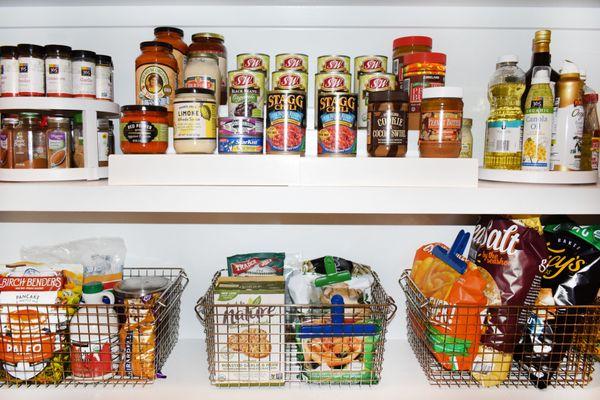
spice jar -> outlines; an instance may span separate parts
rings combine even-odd
[[[422,93],[425,88],[431,87],[444,86],[446,66],[446,55],[442,53],[415,53],[404,56],[404,69],[403,76],[404,78],[403,89],[409,96],[409,130],[419,130],[419,116]]]
[[[227,53],[224,43],[224,37],[220,34],[204,32],[206,33],[197,33],[192,36],[192,43],[189,48],[189,53],[196,52],[209,53],[213,54],[217,57],[220,74],[220,94],[214,96],[221,101],[217,103],[223,106],[227,104]]]
[[[21,113],[18,127],[15,133],[13,144],[13,154],[14,168],[20,169],[41,168],[47,168],[47,147],[46,136],[41,127],[40,122],[40,115],[37,113]]]
[[[161,154],[165,153],[168,147],[168,113],[165,107],[149,105],[129,105],[121,107],[120,132],[120,145],[121,149],[124,154]]]
[[[96,99],[96,73],[95,69],[96,65],[96,53],[85,50],[72,50],[72,61],[73,91],[73,97],[89,98]]]
[[[72,155],[73,166],[78,168],[82,168],[85,166],[84,159],[84,147],[83,124],[83,120],[82,113],[76,113],[73,118],[73,122],[71,135]]]
[[[114,99],[113,74],[113,68],[112,57],[105,55],[96,55],[96,99],[102,100],[113,101]]]
[[[168,43],[172,45],[173,49],[172,53],[177,62],[178,70],[178,76],[176,89],[183,87],[183,72],[187,63],[188,45],[183,41],[184,31],[178,28],[164,26],[162,27],[158,27],[154,29],[155,41]]]
[[[71,47],[59,45],[47,45],[45,48],[45,73],[46,95],[49,97],[72,97],[72,74]]]
[[[472,158],[473,142],[473,138],[471,129],[472,127],[472,119],[468,118],[463,118],[462,122],[461,137],[461,151],[459,157],[462,158]]]
[[[432,158],[458,158],[461,150],[461,136],[463,105],[463,92],[462,88],[456,87],[432,87],[423,89],[423,100],[421,104],[420,131],[419,148],[421,157]]]
[[[137,57],[135,62],[136,68],[136,103],[139,105],[146,105],[166,107],[168,112],[168,125],[172,127],[173,115],[173,104],[177,82],[178,67],[177,62],[172,53],[173,47],[167,43],[155,41],[149,41],[140,43],[142,54]]]
[[[70,168],[70,134],[71,126],[69,118],[62,116],[48,116],[47,121],[46,136],[47,140],[48,162],[48,168]]]
[[[113,146],[114,137],[112,123],[110,120],[102,118],[97,120],[97,131],[98,139],[97,137],[98,149],[98,167],[108,167],[108,158],[110,154],[114,154],[114,144]]]
[[[404,59],[407,54],[423,52],[430,52],[432,47],[432,38],[425,36],[409,36],[407,37],[401,37],[394,40],[393,45],[393,72],[396,76],[399,88],[401,91],[403,88],[403,68],[405,64],[405,60]]]
[[[173,139],[174,147],[177,153],[213,153],[216,148],[217,112],[217,107],[213,91],[202,88],[181,88],[176,91],[176,96],[174,106],[174,130]]]
[[[32,44],[20,44],[17,46],[19,69],[19,96],[44,96],[45,92],[44,87],[44,47]]]
[[[219,70],[218,61],[217,57],[213,53],[190,52],[184,75],[184,87],[189,88],[200,88],[207,89],[213,92],[217,103],[220,104],[221,96],[220,88],[222,76]]]
[[[0,49],[0,69],[1,73],[0,78],[0,97],[14,97],[19,95],[19,67],[17,47],[15,46],[2,46]]]
[[[407,128],[408,96],[403,91],[389,91],[375,92],[371,93],[369,97],[367,127],[367,150],[370,156],[375,157],[404,157],[407,151]]]
[[[17,129],[19,122],[17,115],[9,115],[2,120],[2,129],[0,132],[0,168],[13,168],[13,146],[15,133]]]

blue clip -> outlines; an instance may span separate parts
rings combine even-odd
[[[310,338],[333,337],[366,336],[373,336],[379,334],[379,328],[376,324],[366,323],[345,323],[344,310],[344,301],[342,295],[334,295],[331,299],[331,324],[315,325],[301,325],[298,337],[302,339]]]
[[[462,255],[468,243],[470,234],[461,229],[457,236],[449,251],[447,253],[441,246],[435,246],[432,252],[435,256],[443,261],[455,270],[462,275],[466,270],[467,265],[466,262],[458,258],[457,255]]]

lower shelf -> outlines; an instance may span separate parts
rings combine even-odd
[[[68,181],[87,181],[103,179],[108,177],[108,167],[99,167],[97,168],[66,168],[44,169],[0,169],[0,181],[9,182],[45,182]]]
[[[503,182],[522,183],[547,184],[595,184],[598,180],[598,171],[536,171],[514,170],[502,170],[479,168],[479,179],[483,180]]]

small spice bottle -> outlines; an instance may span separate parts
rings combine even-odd
[[[120,145],[121,149],[124,154],[161,154],[165,153],[168,147],[168,113],[165,107],[149,105],[129,105],[121,107],[120,132]]]
[[[95,69],[96,65],[96,53],[85,50],[72,50],[72,56],[73,97],[89,98],[96,99],[96,73]]]
[[[458,158],[461,150],[461,135],[463,108],[463,92],[462,88],[456,87],[432,87],[423,89],[423,95],[421,107],[419,149],[421,157],[430,158]]]
[[[383,91],[371,93],[369,97],[367,125],[367,150],[370,156],[375,157],[404,157],[407,150],[407,128],[408,96],[403,91]]]
[[[463,118],[462,122],[461,137],[461,147],[460,158],[472,158],[473,145],[472,126],[472,119],[468,118]]]
[[[19,71],[18,52],[16,46],[0,46],[0,69],[1,73],[0,78],[0,97],[14,97],[19,95]]]
[[[45,62],[45,72],[46,94],[49,97],[72,97],[72,74],[71,47],[60,45],[47,45],[45,48],[46,55]]]
[[[111,57],[106,55],[96,55],[96,99],[110,101],[114,101],[113,74],[113,65]]]
[[[154,29],[155,41],[163,42],[171,44],[173,48],[173,55],[177,62],[178,68],[178,74],[177,85],[175,89],[183,87],[183,72],[187,63],[188,45],[183,41],[184,31],[181,29],[173,27],[164,26],[162,27],[158,27]]]
[[[409,36],[407,37],[401,37],[394,40],[393,45],[393,72],[397,79],[399,89],[402,90],[403,86],[403,68],[405,64],[405,60],[404,59],[407,54],[423,52],[430,52],[432,48],[432,38],[425,36]]]
[[[54,115],[56,116],[48,116],[47,121],[46,136],[47,140],[48,162],[48,168],[69,168],[71,163],[70,154],[71,143],[70,145],[71,125],[70,118],[63,116]]]
[[[19,67],[19,96],[45,96],[44,83],[44,56],[45,52],[42,46],[31,44],[20,44],[17,46]]]
[[[220,88],[221,88],[218,98],[220,98],[220,105],[227,105],[227,51],[224,42],[224,37],[216,33],[204,32],[202,33],[197,33],[192,36],[193,43],[189,46],[189,52],[200,52],[213,54],[217,57],[221,80]]]
[[[97,120],[97,133],[98,137],[97,141],[98,145],[98,167],[108,167],[108,159],[109,155],[115,153],[111,142],[115,139],[112,130],[111,121],[107,119],[102,118]]]
[[[84,157],[84,147],[83,124],[83,117],[81,112],[74,114],[71,136],[72,152],[72,156],[73,166],[77,168],[82,168],[85,166]]]
[[[0,132],[0,168],[13,168],[13,148],[14,138],[17,127],[19,123],[18,115],[9,115],[2,119],[2,129]]]
[[[47,145],[46,136],[40,124],[40,115],[37,113],[21,113],[19,118],[20,122],[14,136],[13,147],[13,154],[14,168],[20,169],[43,168],[47,168]]]
[[[172,127],[173,121],[173,104],[177,82],[178,67],[177,62],[172,53],[173,49],[172,45],[168,43],[156,41],[149,41],[140,43],[140,48],[142,52],[135,60],[136,72],[136,103],[139,105],[146,105],[166,107],[168,114],[168,125]]]

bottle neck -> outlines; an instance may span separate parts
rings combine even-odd
[[[551,60],[551,56],[548,44],[544,46],[540,46],[536,45],[533,50],[531,66],[550,66]]]

